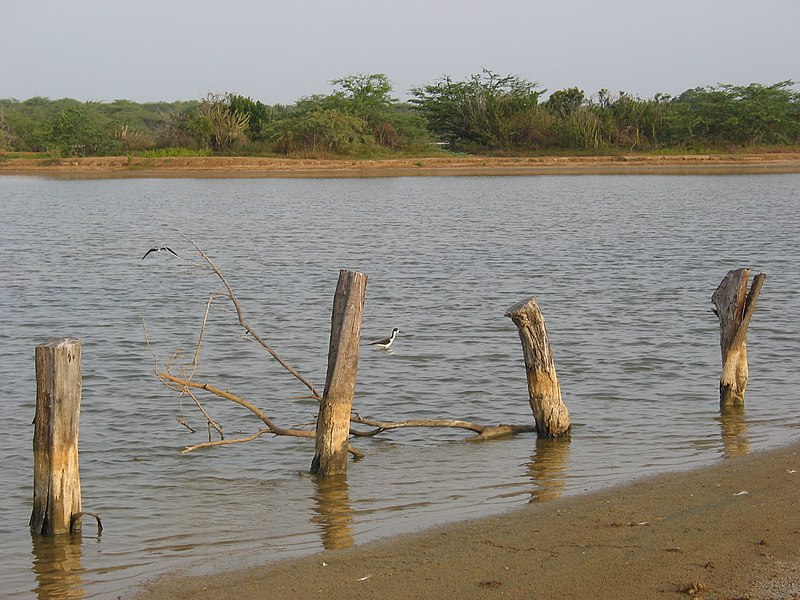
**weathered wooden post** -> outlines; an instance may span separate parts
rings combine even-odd
[[[756,303],[766,276],[763,272],[755,276],[748,293],[749,269],[730,270],[712,295],[711,300],[715,307],[714,312],[718,317],[720,325],[720,342],[722,358],[722,373],[720,379],[720,406],[740,405],[744,403],[744,397],[749,375],[748,371],[746,338],[748,326],[756,307]]]
[[[30,521],[31,532],[35,534],[56,534],[69,532],[75,515],[81,513],[81,490],[79,472],[78,441],[81,392],[81,341],[73,338],[62,338],[38,345],[35,349],[35,362],[37,387],[33,445],[34,461],[34,482],[33,509]]]
[[[350,418],[358,365],[360,334],[368,275],[341,269],[334,299],[325,389],[317,418],[315,454],[310,471],[323,476],[346,474]]]
[[[527,373],[529,400],[535,421],[538,436],[552,438],[567,434],[571,428],[569,413],[562,399],[544,319],[535,298],[532,297],[513,306],[506,311],[505,316],[510,317],[517,327],[522,346]]]

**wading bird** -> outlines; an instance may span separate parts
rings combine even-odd
[[[399,328],[394,328],[391,333],[390,337],[380,340],[372,342],[368,345],[375,345],[387,350],[391,347],[397,335],[400,331]]]

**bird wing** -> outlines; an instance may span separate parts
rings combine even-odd
[[[156,249],[158,248],[152,248],[148,250],[142,258],[143,261],[147,256],[151,253],[158,250]]]
[[[170,248],[166,246],[164,246],[164,249],[168,251],[177,257],[178,256],[176,252],[175,252]]]

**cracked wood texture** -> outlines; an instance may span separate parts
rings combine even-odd
[[[310,472],[325,476],[346,474],[347,466],[350,419],[358,366],[360,335],[368,275],[341,269],[334,298],[326,382],[317,420],[315,453]]]
[[[513,306],[505,313],[517,326],[522,347],[527,376],[529,400],[535,421],[538,436],[548,438],[558,437],[567,434],[570,429],[570,419],[568,410],[562,400],[561,393],[544,319],[534,296]]]
[[[720,341],[722,360],[722,372],[720,378],[720,406],[744,405],[745,392],[749,376],[747,356],[747,331],[766,275],[762,273],[755,276],[748,292],[750,269],[730,270],[712,295],[711,300],[715,307],[714,311],[720,322]]]
[[[78,441],[81,392],[81,340],[69,338],[62,338],[38,345],[35,350],[36,383],[37,387],[33,445],[34,463],[34,489],[33,508],[30,524],[31,532],[35,534],[56,534],[69,532],[73,515],[81,512],[81,489],[79,473]]]

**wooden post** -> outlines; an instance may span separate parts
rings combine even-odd
[[[311,472],[324,476],[345,474],[347,467],[347,454],[352,403],[355,387],[358,363],[360,334],[367,282],[367,275],[353,271],[341,270],[334,299],[331,326],[326,382],[316,426],[316,452],[311,467]]]
[[[718,317],[720,325],[720,341],[722,360],[722,373],[720,379],[720,406],[744,405],[744,397],[749,375],[748,369],[746,340],[748,327],[756,307],[756,303],[766,276],[763,272],[755,276],[748,293],[749,269],[730,270],[712,295],[711,300],[715,307],[714,312]]]
[[[562,399],[544,319],[535,298],[532,297],[513,306],[506,311],[505,316],[510,317],[517,327],[522,345],[527,374],[529,400],[535,421],[538,436],[550,438],[567,434],[570,429],[569,413]]]
[[[32,534],[56,534],[69,532],[73,515],[81,512],[81,492],[79,472],[78,441],[81,392],[81,341],[76,339],[62,338],[39,345],[35,348],[36,381],[37,386],[33,444],[34,462],[34,483],[33,506],[30,526]]]

